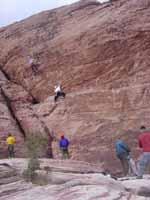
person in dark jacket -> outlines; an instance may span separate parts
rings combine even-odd
[[[142,133],[139,135],[138,139],[139,147],[143,149],[143,152],[140,158],[137,174],[137,178],[143,178],[143,174],[146,166],[148,163],[150,167],[150,131],[147,131],[145,126],[141,126],[141,128],[140,128]]]
[[[124,175],[126,176],[128,174],[129,168],[129,164],[128,159],[130,151],[130,150],[127,144],[122,140],[118,139],[115,144],[116,154],[120,161],[122,166]]]
[[[62,135],[60,141],[59,142],[59,146],[62,153],[62,159],[65,159],[69,158],[69,150],[68,152],[69,143],[68,139],[63,136],[65,135]]]

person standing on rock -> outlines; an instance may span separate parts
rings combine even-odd
[[[55,94],[56,94],[54,98],[55,103],[56,102],[58,98],[62,96],[64,99],[65,97],[65,93],[63,92],[60,84],[56,84],[58,85],[55,85],[54,90]]]
[[[142,179],[143,178],[143,174],[146,166],[149,162],[149,167],[150,165],[150,131],[146,130],[146,127],[145,126],[141,126],[141,128],[140,128],[142,133],[139,135],[138,139],[139,147],[143,149],[143,152],[140,158],[137,174],[137,177],[138,179]]]
[[[118,139],[115,144],[116,154],[120,161],[122,166],[124,175],[126,176],[128,174],[129,168],[129,162],[128,158],[129,160],[130,148],[128,146],[123,140],[119,139]]]
[[[14,156],[14,149],[15,137],[11,135],[13,134],[8,134],[8,138],[7,136],[6,142],[8,146],[8,154],[9,158],[15,157]]]
[[[65,135],[62,135],[60,141],[59,140],[59,145],[62,155],[62,159],[68,159],[69,157],[69,150],[68,152],[69,143],[68,139],[63,136]]]

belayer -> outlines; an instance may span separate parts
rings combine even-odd
[[[62,155],[62,159],[66,159],[69,158],[69,150],[68,152],[69,143],[68,139],[63,136],[65,135],[62,135],[60,141],[59,140],[59,145]]]
[[[137,171],[135,163],[131,156],[131,151],[127,144],[124,141],[120,139],[118,139],[115,143],[116,154],[120,161],[123,169],[123,172],[125,176],[130,174],[132,173],[134,175],[138,174],[137,173]]]
[[[8,154],[9,158],[15,157],[14,156],[14,149],[15,137],[11,135],[13,134],[8,134],[8,138],[7,136],[6,142],[8,146]]]

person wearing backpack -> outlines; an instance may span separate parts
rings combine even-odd
[[[62,159],[68,159],[69,157],[69,150],[68,152],[69,143],[68,139],[63,136],[65,135],[62,135],[60,141],[59,140],[59,145],[62,155]]]
[[[129,168],[129,160],[130,148],[128,146],[123,140],[119,139],[115,142],[115,144],[116,154],[120,161],[122,166],[124,175],[126,176],[128,174]]]

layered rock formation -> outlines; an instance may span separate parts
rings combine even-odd
[[[38,134],[45,134],[45,127],[54,131],[57,138],[63,133],[71,140],[71,145],[70,149],[72,158],[92,162],[104,162],[107,169],[113,171],[117,164],[117,160],[115,159],[114,142],[120,135],[126,140],[133,149],[134,155],[138,157],[137,138],[139,126],[143,124],[149,128],[150,98],[149,84],[150,74],[149,62],[150,50],[150,37],[149,33],[150,29],[150,8],[149,0],[121,0],[113,1],[101,4],[96,1],[81,1],[71,5],[43,12],[24,20],[0,29],[0,65],[1,73],[0,77],[1,91],[1,120],[0,131],[3,136],[1,139],[3,142],[7,133],[11,132],[16,135],[18,142],[15,146],[20,156],[24,146],[20,144],[24,136],[34,132]],[[67,95],[65,100],[60,100],[56,105],[53,100],[53,88],[57,81],[61,83]],[[34,73],[28,62],[31,57],[38,67],[38,72]],[[59,157],[58,147],[55,141],[53,144],[55,158]]]
[[[83,162],[69,161],[63,162],[59,160],[47,160],[45,159],[41,160],[41,169],[36,172],[37,173],[36,182],[33,184],[29,182],[25,182],[21,176],[23,171],[27,168],[27,163],[25,159],[20,159],[6,160],[0,160],[0,199],[3,200],[11,199],[14,200],[35,200],[33,199],[42,200],[48,200],[46,199],[55,200],[71,200],[99,200],[97,199],[112,200],[119,199],[124,200],[128,199],[129,200],[145,200],[149,198],[150,194],[149,189],[149,185],[150,181],[148,177],[143,180],[134,180],[129,180],[123,181],[115,180],[107,176],[101,175],[101,167],[97,165],[93,165]]]

